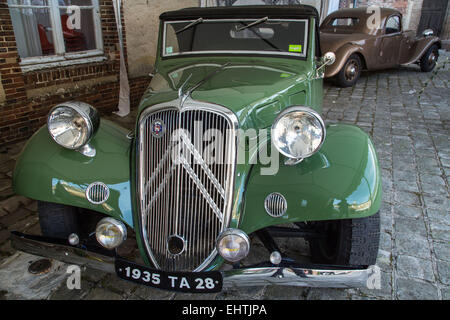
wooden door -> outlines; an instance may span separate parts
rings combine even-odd
[[[439,36],[443,30],[447,9],[448,4],[448,0],[424,0],[423,3],[421,17],[418,29],[418,35],[422,34],[424,30],[428,29],[432,29],[435,33],[435,35]]]

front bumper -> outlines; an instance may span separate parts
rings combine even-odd
[[[223,288],[249,286],[272,285],[279,285],[309,287],[347,288],[362,287],[366,287],[369,281],[376,273],[376,266],[371,266],[366,269],[353,269],[335,268],[331,269],[323,268],[315,268],[276,266],[270,266],[266,267],[254,267],[248,268],[227,270],[221,271],[223,278]],[[114,252],[102,248],[96,247],[89,248],[85,246],[70,246],[66,240],[52,239],[39,236],[27,235],[13,231],[11,234],[11,241],[12,245],[15,249],[35,255],[49,258],[61,261],[70,264],[76,264],[111,273],[115,273],[115,262],[116,256]]]

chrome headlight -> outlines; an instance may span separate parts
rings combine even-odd
[[[97,130],[99,125],[100,119],[97,110],[87,103],[79,102],[66,102],[53,108],[49,114],[47,122],[48,130],[54,141],[63,147],[74,150],[79,149],[88,143]]]
[[[301,159],[309,157],[319,150],[323,143],[326,133],[324,122],[318,113],[311,109],[306,107],[290,107],[280,114],[274,122],[271,131],[272,142],[279,152],[285,156],[294,159]]]
[[[104,247],[108,249],[112,249],[117,247],[121,245],[126,239],[127,235],[127,230],[125,225],[121,222],[112,218],[108,217],[100,220],[96,227],[96,238],[99,243]]]
[[[237,229],[228,229],[221,233],[217,239],[216,246],[219,253],[224,259],[230,262],[237,262],[241,260],[247,256],[249,252],[250,248],[250,241],[246,233],[241,230]]]

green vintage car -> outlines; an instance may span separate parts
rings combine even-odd
[[[15,193],[37,200],[42,236],[12,233],[13,244],[18,250],[115,273],[121,278],[157,288],[187,292],[216,292],[230,286],[273,285],[340,287],[365,286],[375,274],[379,239],[379,213],[382,191],[379,165],[374,147],[368,135],[356,126],[341,124],[325,125],[321,117],[324,68],[335,60],[332,53],[321,55],[317,11],[314,7],[300,5],[217,8],[190,8],[161,14],[155,75],[140,104],[134,133],[100,118],[95,108],[83,102],[68,102],[54,107],[48,117],[48,123],[30,139],[18,160],[14,175]],[[296,261],[279,248],[279,239],[286,238],[305,238],[310,246],[310,261]],[[124,258],[117,253],[127,237],[133,232],[142,259],[140,263]],[[267,250],[265,254],[257,253],[252,263],[247,262],[258,239]]]

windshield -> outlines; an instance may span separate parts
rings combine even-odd
[[[163,57],[191,54],[213,54],[217,53],[238,54],[265,54],[288,55],[299,57],[306,57],[307,50],[308,20],[304,19],[294,20],[286,20],[262,18],[258,19],[208,20],[200,19],[185,21],[164,21],[164,38],[162,52]]]

